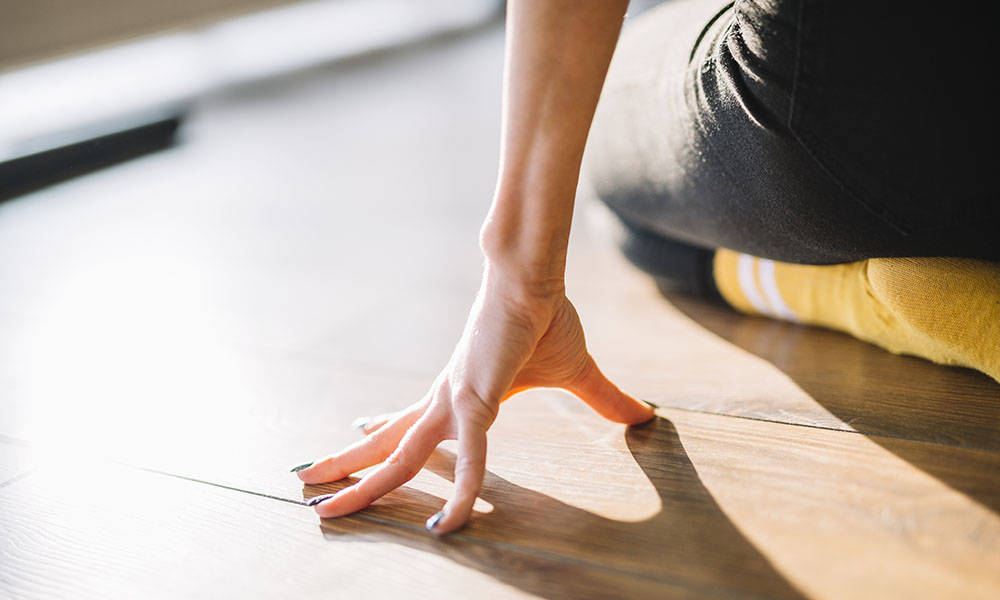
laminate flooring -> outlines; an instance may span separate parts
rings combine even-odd
[[[656,421],[632,429],[606,422],[565,392],[537,389],[509,400],[491,432],[487,479],[470,526],[442,540],[425,533],[422,522],[441,507],[451,490],[454,444],[444,443],[416,479],[355,516],[321,521],[303,502],[347,483],[304,487],[287,469],[358,439],[349,425],[356,417],[398,409],[420,398],[450,354],[476,290],[481,262],[476,237],[492,193],[497,157],[502,31],[497,27],[401,52],[310,72],[211,99],[195,106],[175,148],[0,204],[0,596],[14,598],[416,597],[421,598],[995,598],[1000,596],[1000,386],[978,373],[893,355],[837,333],[745,316],[699,300],[664,296],[614,252],[608,219],[582,189],[566,277],[600,365],[621,387],[660,406]]]

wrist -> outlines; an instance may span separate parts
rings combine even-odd
[[[504,261],[496,262],[487,257],[484,263],[482,284],[484,289],[492,294],[501,296],[517,305],[527,308],[541,308],[565,297],[565,285],[562,273],[546,277],[539,271],[524,267],[522,263],[515,261],[510,262]]]
[[[573,194],[544,192],[540,187],[529,186],[533,193],[512,192],[501,187],[496,194],[488,215],[480,231],[479,242],[488,266],[506,280],[531,286],[554,287],[562,289],[572,214]]]
[[[526,231],[518,227],[500,226],[494,221],[487,221],[480,233],[480,247],[485,259],[487,268],[508,281],[522,283],[526,285],[544,284],[548,282],[559,282],[560,286],[564,276],[566,257],[566,241],[551,238],[542,233]]]
[[[526,278],[518,272],[507,269],[487,259],[484,264],[483,275],[480,292],[480,298],[484,306],[490,305],[495,309],[501,309],[502,313],[511,316],[516,316],[515,320],[522,328],[540,335],[548,326],[557,309],[565,300],[565,289],[562,277],[546,279]]]

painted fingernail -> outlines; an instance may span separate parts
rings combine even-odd
[[[648,405],[654,409],[656,409],[660,408],[658,405],[646,400],[639,400],[642,402]]]
[[[315,496],[307,501],[307,506],[314,506],[331,498],[336,494],[325,494],[323,495]]]
[[[431,532],[445,516],[445,511],[440,511],[428,519],[426,523],[426,529]]]
[[[362,430],[369,424],[372,419],[373,418],[369,416],[364,416],[366,417],[361,417],[353,421],[351,425],[355,428]]]
[[[304,463],[294,467],[290,469],[291,474],[292,473],[296,473],[307,468],[311,467],[314,463],[315,462],[307,462],[309,463]]]

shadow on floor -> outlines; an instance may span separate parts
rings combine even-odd
[[[1000,401],[1000,386],[984,374],[968,369],[940,366],[916,357],[899,356],[837,332],[740,314],[722,305],[667,292],[663,293],[678,310],[719,337],[767,361],[782,371],[826,410],[890,452],[1000,515]],[[787,415],[774,420],[788,422]],[[914,442],[932,442],[934,446]]]
[[[627,429],[626,441],[631,453],[660,496],[663,510],[649,520],[630,523],[604,518],[520,486],[487,472],[481,497],[495,507],[489,514],[477,514],[469,526],[460,532],[439,540],[422,529],[417,519],[439,510],[440,499],[411,488],[400,488],[381,503],[363,512],[361,517],[323,520],[321,528],[327,537],[340,540],[384,542],[388,541],[444,556],[532,594],[551,599],[629,597],[728,597],[803,598],[802,594],[786,581],[725,515],[700,480],[683,447],[673,424],[659,417],[650,423]],[[439,448],[425,467],[446,479],[453,480],[454,455]],[[330,486],[308,486],[307,497],[330,491]],[[400,526],[401,519],[415,524]]]

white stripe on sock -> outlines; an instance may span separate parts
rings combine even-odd
[[[738,278],[741,289],[748,300],[755,310],[764,315],[773,316],[771,309],[757,287],[754,273],[755,257],[745,254],[740,254],[738,261]]]
[[[758,274],[762,290],[774,316],[783,319],[794,322],[800,322],[797,314],[784,302],[777,284],[775,264],[774,261],[767,259],[760,259],[758,265]]]

